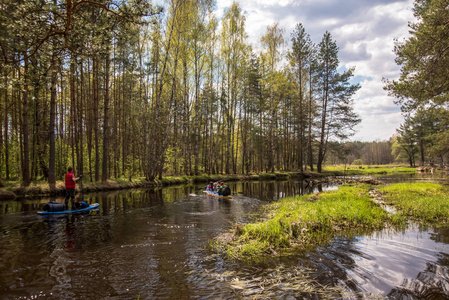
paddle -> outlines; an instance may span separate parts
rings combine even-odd
[[[209,186],[207,185],[202,187],[196,188],[196,191],[207,188]]]

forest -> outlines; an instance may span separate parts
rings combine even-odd
[[[95,0],[20,0],[1,2],[0,19],[0,178],[4,180],[20,180],[26,187],[34,179],[46,179],[51,187],[62,178],[69,165],[90,181],[105,181],[109,178],[142,176],[150,180],[166,175],[239,174],[296,170],[322,170],[325,161],[351,162],[362,159],[362,155],[356,155],[357,143],[347,143],[360,119],[353,109],[353,95],[361,86],[352,82],[354,68],[339,70],[338,47],[330,32],[324,32],[319,43],[315,44],[300,21],[289,36],[277,23],[267,27],[260,41],[261,47],[249,44],[245,28],[245,14],[235,2],[218,19],[212,0],[168,0],[158,5],[142,0],[113,1]],[[444,160],[447,150],[441,143],[435,143],[434,133],[447,137],[446,122],[447,79],[439,94],[416,95],[404,93],[419,88],[406,86],[407,73],[396,81],[385,81],[385,88],[398,98],[407,117],[393,141],[368,143],[365,153],[378,153],[365,160],[388,164],[402,158],[414,166],[416,156],[423,163],[430,157]],[[416,12],[422,15],[441,13],[441,3],[428,8],[427,1],[415,1]],[[399,64],[408,64],[407,55],[417,55],[405,48],[412,42],[408,41],[395,48]],[[436,127],[429,131],[419,130],[427,120]],[[438,63],[446,67],[447,53]],[[431,120],[426,112],[430,109],[436,113]],[[421,114],[428,119],[417,122]],[[444,45],[440,45],[439,51],[447,51]]]
[[[338,48],[330,33],[325,31],[320,45],[314,45],[300,22],[291,37],[292,49],[282,54],[281,49],[285,42],[284,31],[276,24],[268,28],[261,40],[263,50],[256,54],[246,40],[244,15],[236,3],[229,7],[222,20],[216,19],[211,1],[170,1],[159,7],[144,1],[109,2],[101,1],[17,1],[3,6],[1,45],[1,132],[2,178],[20,177],[25,185],[33,178],[47,178],[51,185],[64,174],[68,165],[73,165],[78,174],[83,173],[96,182],[112,177],[144,176],[150,180],[163,174],[240,173],[311,168],[321,169],[331,138],[347,138],[360,119],[353,113],[351,96],[359,87],[349,83],[353,69],[338,74]]]

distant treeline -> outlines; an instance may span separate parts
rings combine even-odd
[[[333,143],[326,160],[325,164],[339,164],[362,165],[374,165],[397,164],[409,164],[411,167],[424,166],[446,167],[448,158],[447,154],[443,155],[436,155],[432,152],[432,148],[424,144],[422,148],[418,142],[414,146],[414,150],[412,153],[406,152],[405,145],[401,144],[399,135],[395,135],[387,141],[362,142],[358,141],[354,142],[337,143]]]
[[[0,8],[0,172],[0,179],[20,179],[25,186],[33,179],[47,178],[51,186],[62,177],[69,165],[92,181],[106,180],[112,177],[144,176],[150,180],[164,174],[185,175],[229,173],[240,174],[269,171],[314,169],[320,171],[327,155],[338,150],[337,141],[343,141],[353,134],[353,127],[361,121],[353,110],[353,95],[360,86],[348,83],[353,75],[353,69],[338,73],[338,48],[330,33],[325,31],[320,44],[314,44],[300,22],[289,37],[277,23],[268,27],[260,40],[261,51],[255,51],[248,42],[245,30],[245,15],[236,3],[228,8],[221,19],[217,18],[212,1],[179,0],[168,1],[160,7],[143,0],[113,1],[26,0],[3,3]]]

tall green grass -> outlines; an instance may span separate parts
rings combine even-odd
[[[262,259],[264,255],[297,249],[307,249],[328,241],[339,232],[354,234],[383,228],[387,226],[403,225],[410,219],[435,225],[449,223],[449,187],[430,183],[399,183],[375,188],[383,201],[396,207],[397,213],[391,215],[377,203],[369,197],[369,191],[374,187],[367,185],[345,185],[336,190],[313,195],[287,198],[267,206],[263,212],[264,220],[236,227],[235,232],[224,240],[216,243],[215,247],[223,247],[227,255],[232,259],[247,261],[256,261]]]
[[[234,240],[226,243],[226,254],[233,259],[254,261],[265,254],[279,251],[293,247],[306,250],[309,246],[323,243],[333,237],[335,233],[348,230],[352,231],[381,229],[388,223],[400,224],[401,220],[389,214],[376,203],[372,201],[368,195],[369,186],[365,185],[358,186],[342,186],[338,190],[321,193],[317,195],[307,195],[299,197],[287,198],[266,207],[265,215],[266,219],[262,221],[245,225],[239,229]]]
[[[383,200],[387,203],[395,206],[399,213],[407,217],[411,217],[411,218],[429,223],[449,223],[449,188],[438,184],[428,183],[399,183],[379,188],[378,190],[382,195]]]

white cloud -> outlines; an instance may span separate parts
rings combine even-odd
[[[367,141],[378,140],[388,140],[396,131],[396,129],[403,120],[399,107],[394,103],[394,99],[388,96],[386,91],[384,91],[382,82],[375,80],[366,80],[361,83],[362,88],[355,94],[355,103],[354,110],[360,115],[362,122],[357,129],[357,133],[353,138],[353,140]]]
[[[263,10],[257,9],[248,14],[247,13],[246,26],[246,31],[248,34],[250,43],[255,46],[259,43],[261,37],[266,31],[267,26],[270,26],[276,22],[274,17],[269,10]]]

